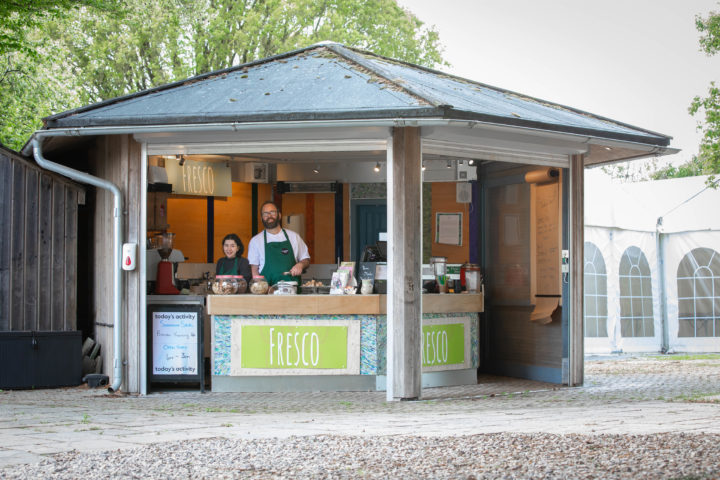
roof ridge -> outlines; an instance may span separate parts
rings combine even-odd
[[[619,126],[643,132],[651,135],[670,139],[674,137],[610,118],[556,102],[543,99],[511,90],[506,89],[428,67],[380,55],[373,52],[351,47],[338,43],[323,45],[328,48],[338,46],[345,50],[375,57],[387,61],[400,64],[427,72],[492,90],[498,93],[510,95],[540,104],[565,110]],[[437,107],[448,107],[454,111],[454,106],[441,102],[434,102],[428,99],[426,94],[422,94],[403,85],[399,85],[403,89]],[[371,68],[354,57],[346,56],[346,57],[377,73],[377,68]],[[399,84],[391,79],[387,80],[397,85]],[[388,74],[380,75],[387,79]],[[333,48],[340,55],[344,55]]]
[[[361,55],[366,54],[385,60],[392,61],[397,61],[393,59],[379,55],[363,50],[351,48],[339,43],[333,44],[325,44],[324,47],[343,57],[348,60],[357,64],[381,77],[390,83],[431,105],[436,108],[449,107],[446,103],[441,101],[433,96],[426,93],[422,93],[413,88],[408,87],[406,84],[397,82],[388,71],[378,65],[372,64],[365,60]],[[416,68],[421,66],[406,62],[399,61],[399,62],[411,67]]]

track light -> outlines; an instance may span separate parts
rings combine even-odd
[[[426,167],[424,162],[422,162],[422,165],[421,170],[424,171],[426,170]]]
[[[183,166],[186,160],[184,155],[176,155],[176,158],[180,157],[179,158],[179,166]]]
[[[319,166],[316,165],[314,169],[313,167],[313,170],[312,170],[314,174],[318,174],[319,172]]]
[[[475,165],[475,160],[472,159],[468,161],[468,165],[472,166]]]
[[[375,172],[380,172],[381,167],[379,161],[378,161],[375,166],[374,169]]]
[[[448,159],[446,164],[446,168],[449,169],[453,168],[452,167],[451,162],[452,161]]]

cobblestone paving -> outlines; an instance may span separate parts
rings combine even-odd
[[[159,447],[180,441],[184,448],[198,448],[211,439],[237,442],[244,449],[249,441],[297,442],[297,438],[323,438],[329,434],[341,448],[356,449],[360,438],[380,440],[391,434],[412,438],[464,438],[487,441],[513,444],[512,436],[529,434],[548,448],[566,435],[634,436],[628,449],[656,443],[661,450],[666,442],[689,443],[678,435],[699,435],[689,440],[715,446],[705,437],[720,435],[720,355],[691,360],[647,356],[588,358],[583,387],[566,388],[538,382],[482,375],[475,386],[424,389],[421,401],[386,403],[384,392],[236,394],[189,391],[160,393],[143,396],[109,394],[103,389],[74,388],[31,391],[0,391],[0,478],[14,471],[15,478],[44,474],[39,471],[9,469],[14,465],[33,465],[44,459],[67,459],[71,452],[90,462],[92,452],[122,452],[142,445]],[[720,475],[715,464],[696,467]],[[657,434],[675,435],[661,442]],[[75,471],[73,475],[87,475],[85,471]],[[157,478],[172,478],[159,472]],[[448,476],[434,471],[433,476]]]

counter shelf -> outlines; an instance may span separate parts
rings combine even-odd
[[[353,391],[384,390],[386,377],[386,345],[387,337],[386,294],[367,295],[296,295],[292,296],[208,295],[207,309],[212,325],[212,391]],[[474,384],[479,360],[478,341],[478,319],[483,307],[483,294],[423,294],[423,356],[422,379],[423,387]]]

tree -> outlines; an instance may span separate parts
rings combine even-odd
[[[699,149],[698,160],[702,166],[701,170],[703,174],[710,174],[708,185],[714,185],[714,175],[720,173],[720,88],[712,81],[706,97],[696,96],[689,108],[689,112],[694,116],[704,111],[704,122],[698,125],[703,134]],[[716,54],[720,51],[720,13],[710,12],[707,17],[696,17],[696,27],[702,34],[699,41],[702,50],[709,56]]]
[[[709,175],[707,185],[716,188],[715,175],[720,173],[720,87],[716,86],[715,81],[710,83],[707,97],[695,96],[688,110],[692,116],[704,113],[704,121],[698,124],[698,128],[703,134],[697,155],[693,155],[692,159],[676,167],[672,165],[658,167],[656,162],[646,162],[637,167],[628,163],[603,167],[603,171],[615,178],[628,181],[638,181],[652,179],[662,179],[704,175]],[[707,17],[696,16],[696,28],[701,34],[699,41],[701,49],[709,56],[720,53],[720,13],[710,12]]]
[[[27,33],[44,23],[47,19],[63,17],[72,9],[87,6],[97,7],[108,10],[113,8],[109,0],[3,0],[0,4],[0,56],[5,56],[10,53],[22,53],[34,56],[36,45],[27,39]]]
[[[59,74],[63,83],[54,100],[40,101],[37,110],[44,116],[57,111],[55,107],[69,104],[71,108],[100,101],[310,45],[327,39],[397,59],[432,67],[443,63],[438,34],[392,0],[121,0],[119,10],[110,11],[82,6],[69,15],[45,18],[34,34],[44,37],[32,78],[45,85],[58,78],[49,73]],[[16,117],[0,119],[0,140],[12,146],[24,134],[28,137],[34,128],[17,128],[29,119]],[[23,67],[28,67],[28,56],[16,60]],[[8,141],[10,130],[18,134]],[[83,3],[97,3],[106,0],[89,0]],[[36,125],[39,118],[35,115],[31,123]]]

